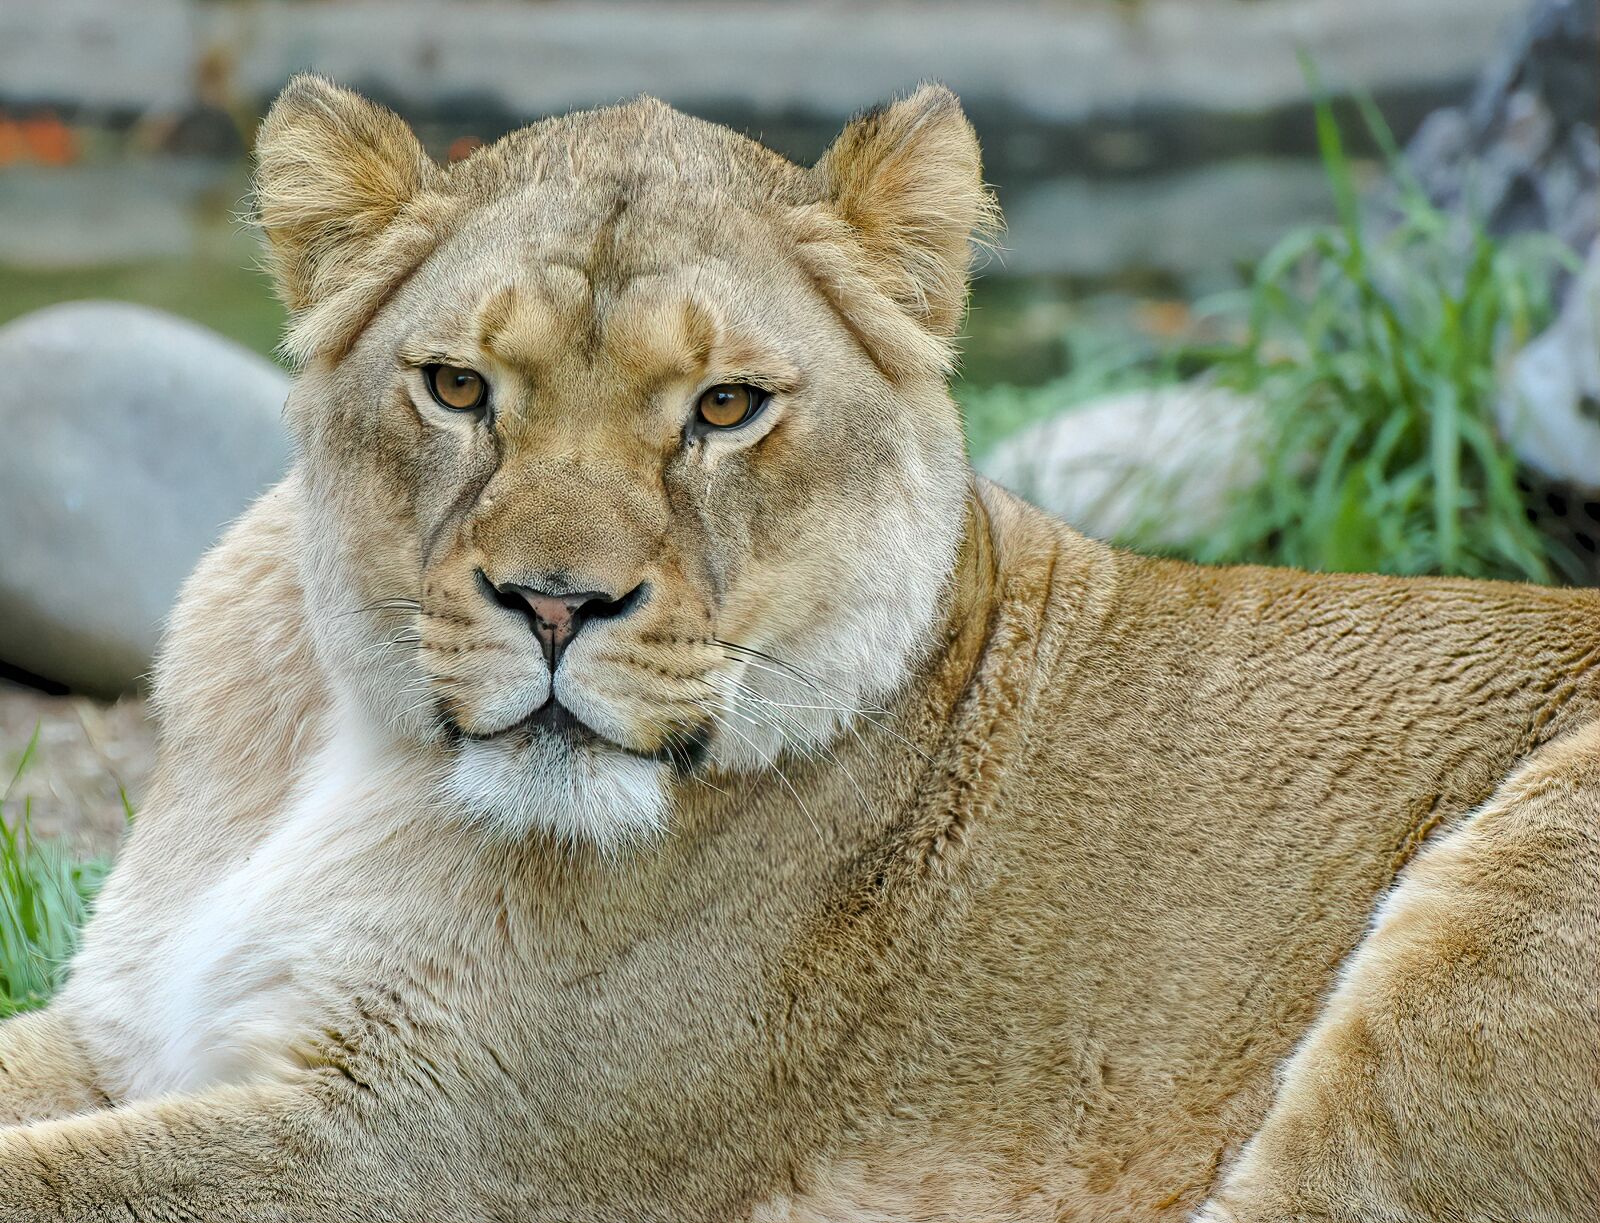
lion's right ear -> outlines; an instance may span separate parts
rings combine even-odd
[[[323,302],[357,277],[363,254],[412,199],[438,181],[440,173],[406,123],[394,113],[315,75],[296,75],[272,105],[257,137],[256,210],[268,243],[268,259],[280,296],[295,315]]]

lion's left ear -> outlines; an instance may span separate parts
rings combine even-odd
[[[848,125],[814,168],[822,195],[855,232],[869,259],[868,273],[893,300],[936,335],[953,336],[963,315],[974,236],[998,224],[998,209],[983,182],[978,141],[954,94],[942,85],[922,85],[911,96],[857,118]]]

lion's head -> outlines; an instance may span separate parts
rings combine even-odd
[[[991,215],[974,136],[953,95],[935,86],[853,122],[814,168],[801,168],[743,137],[650,100],[540,122],[443,169],[396,116],[318,78],[298,77],[276,101],[259,138],[258,208],[274,273],[292,316],[286,351],[303,366],[288,405],[306,497],[301,568],[318,651],[347,707],[394,735],[449,744],[448,794],[466,810],[504,826],[606,843],[661,825],[676,774],[702,766],[755,769],[786,749],[825,743],[860,710],[893,694],[925,649],[963,528],[967,478],[959,416],[945,386],[965,299],[971,234]]]

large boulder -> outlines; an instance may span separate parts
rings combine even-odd
[[[130,689],[148,669],[160,629],[182,581],[218,533],[286,469],[289,450],[280,419],[289,379],[279,367],[194,323],[145,307],[113,302],[77,302],[47,308],[0,327],[0,570],[0,661],[83,692],[108,696]]]

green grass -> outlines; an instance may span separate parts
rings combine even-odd
[[[270,356],[283,331],[285,314],[264,275],[241,261],[199,257],[86,268],[34,269],[0,265],[0,324],[46,306],[65,301],[94,298],[134,301],[190,318],[266,356]]]
[[[1317,116],[1319,138],[1340,222],[1291,234],[1258,266],[1249,295],[1245,340],[1214,355],[1217,380],[1264,401],[1268,416],[1263,480],[1243,493],[1227,531],[1192,548],[1201,559],[1257,561],[1316,569],[1457,574],[1547,582],[1576,570],[1577,561],[1529,522],[1516,482],[1518,461],[1495,427],[1497,371],[1508,351],[1532,338],[1553,317],[1555,276],[1572,254],[1542,234],[1496,240],[1468,222],[1435,209],[1407,175],[1383,120],[1368,106],[1366,118],[1379,145],[1389,151],[1402,216],[1393,230],[1375,241],[1364,228],[1341,135],[1324,103]]]
[[[980,455],[1004,438],[1032,424],[1102,396],[1179,380],[1182,353],[1159,351],[1153,344],[1133,342],[1123,337],[1082,330],[1063,339],[1066,372],[1037,386],[959,384],[954,388],[962,406],[970,453]]]
[[[78,935],[108,866],[105,862],[72,863],[56,845],[35,840],[30,828],[28,799],[13,805],[12,797],[37,748],[37,729],[0,800],[0,1019],[43,1005],[61,982],[67,964],[77,945]]]
[[[1375,141],[1388,157],[1398,203],[1399,222],[1377,238],[1363,216],[1343,140],[1326,102],[1318,102],[1317,134],[1339,221],[1293,231],[1258,264],[1246,290],[1209,307],[1211,332],[1237,338],[1153,360],[1136,350],[1101,358],[1063,386],[970,392],[975,453],[1013,429],[1100,392],[1172,382],[1176,371],[1206,370],[1209,378],[1263,405],[1262,477],[1239,492],[1223,528],[1165,551],[1212,563],[1255,562],[1318,570],[1460,575],[1548,582],[1581,574],[1579,559],[1530,523],[1517,483],[1518,461],[1495,427],[1497,372],[1508,355],[1552,320],[1557,273],[1577,266],[1574,254],[1544,234],[1496,240],[1464,219],[1436,210],[1409,176],[1387,127],[1369,103],[1362,108]],[[1169,523],[1182,514],[1152,485],[1150,521]],[[1154,549],[1155,541],[1131,538],[1124,543]]]

